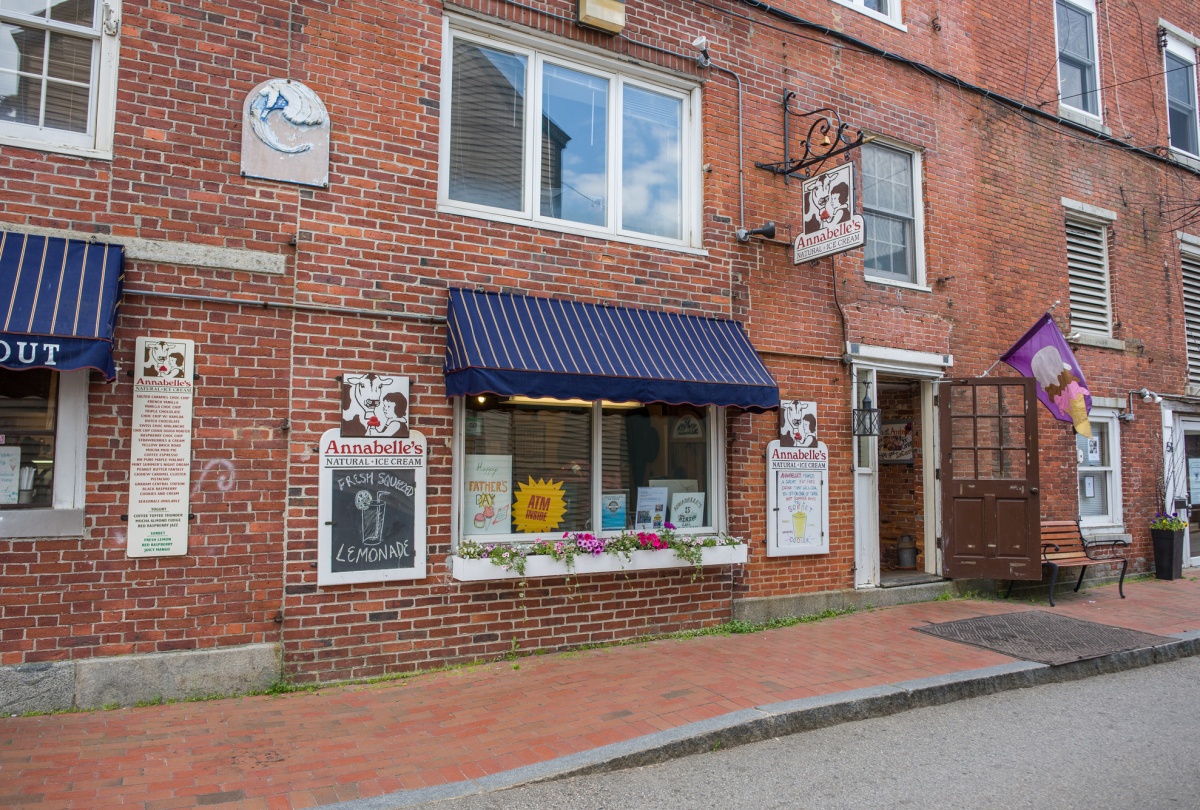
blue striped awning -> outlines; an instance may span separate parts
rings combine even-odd
[[[62,371],[89,368],[101,370],[110,381],[116,376],[112,356],[113,331],[122,288],[124,252],[122,247],[77,240],[0,231],[0,367],[18,370],[45,368]]]
[[[488,394],[571,399],[654,402],[735,407],[757,412],[779,407],[778,385],[762,363],[739,323],[729,320],[519,295],[450,289],[446,358],[444,366],[448,396]]]

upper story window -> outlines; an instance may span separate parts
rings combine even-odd
[[[864,268],[867,276],[879,280],[920,285],[924,283],[921,264],[920,201],[919,179],[921,175],[918,153],[891,146],[885,146],[876,141],[862,146],[863,215],[865,228]]]
[[[1056,0],[1056,17],[1059,87],[1059,99],[1061,104],[1092,116],[1100,117],[1097,41],[1095,23],[1095,0]]]
[[[681,82],[511,32],[499,32],[478,22],[448,19],[446,39],[447,67],[443,82],[442,131],[439,204],[442,210],[565,231],[672,247],[699,247],[698,141],[695,118],[698,111],[698,90]]]
[[[1197,73],[1196,49],[1176,37],[1168,36],[1164,54],[1170,146],[1192,155],[1200,155],[1200,136],[1198,136]]]
[[[839,4],[851,8],[873,18],[903,30],[908,30],[902,23],[900,0],[833,0]]]
[[[1069,210],[1065,222],[1070,304],[1070,325],[1072,330],[1108,337],[1112,336],[1112,324],[1108,251],[1108,224],[1088,215]]]
[[[0,143],[98,157],[111,157],[115,96],[120,0],[0,0]]]

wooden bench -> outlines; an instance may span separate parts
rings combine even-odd
[[[1042,563],[1051,569],[1049,604],[1054,607],[1054,590],[1060,568],[1079,566],[1081,570],[1074,592],[1078,592],[1089,566],[1121,563],[1119,590],[1121,598],[1125,598],[1123,591],[1123,582],[1128,563],[1128,559],[1118,553],[1117,547],[1130,545],[1124,540],[1101,541],[1089,543],[1083,539],[1078,521],[1042,521],[1041,526],[1041,543]],[[1011,593],[1014,581],[1010,581],[1006,599]],[[1107,549],[1106,556],[1100,556]]]

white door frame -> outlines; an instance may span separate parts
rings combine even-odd
[[[1169,512],[1174,511],[1175,497],[1188,498],[1188,474],[1185,437],[1187,433],[1200,433],[1200,414],[1175,412],[1164,408],[1163,415],[1163,439],[1164,479],[1166,486],[1164,509]],[[1200,567],[1200,556],[1191,556],[1191,530],[1190,525],[1185,529],[1183,562],[1185,567]],[[1200,510],[1200,504],[1196,504],[1191,511]]]
[[[934,390],[936,383],[953,363],[953,356],[849,343],[846,348],[851,359],[850,390],[851,409],[858,408],[860,371],[870,378],[873,401],[879,405],[877,378],[879,373],[919,381],[922,428],[922,462],[925,569],[927,573],[940,574],[941,560],[937,540],[940,529],[940,494],[935,472],[938,464],[937,410],[934,406]],[[878,587],[881,577],[878,501],[878,438],[868,439],[867,466],[859,466],[858,437],[852,436],[852,465],[854,484],[855,568],[855,589]]]

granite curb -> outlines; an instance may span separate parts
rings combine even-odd
[[[754,707],[589,750],[474,779],[326,805],[324,810],[393,810],[529,784],[656,764],[677,758],[811,730],[1031,686],[1070,681],[1173,661],[1200,654],[1200,629],[1172,635],[1172,642],[1055,666],[1024,661]]]

